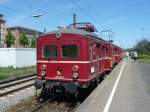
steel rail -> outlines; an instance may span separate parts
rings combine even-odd
[[[36,76],[32,76],[30,77],[26,77],[21,79],[15,80],[11,82],[5,83],[0,85],[0,89],[4,89],[5,88],[14,86],[22,83],[30,81],[36,79]]]
[[[0,93],[0,97],[4,96],[17,91],[24,89],[28,87],[33,86],[33,83],[29,84],[28,84],[24,86],[16,88],[17,89],[13,89],[9,91],[2,93]]]
[[[28,75],[24,75],[16,77],[12,79],[7,80],[7,79],[0,82],[0,97],[3,97],[4,96],[20,90],[27,88],[34,85],[34,82],[31,82],[35,80],[33,79],[37,79],[36,78],[35,74],[26,74]]]
[[[37,106],[30,111],[31,112],[35,112],[42,108],[46,105],[51,101],[53,101],[56,96],[54,96],[51,98],[46,100],[40,104],[39,105],[35,105]]]
[[[22,79],[33,76],[37,76],[36,75],[35,73],[31,73],[27,74],[15,76],[7,79],[0,80],[0,84],[4,84],[7,83],[18,80]]]

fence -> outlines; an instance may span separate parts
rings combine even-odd
[[[4,67],[13,66],[14,68],[19,67],[29,66],[36,65],[36,52],[35,48],[0,48],[0,67]]]

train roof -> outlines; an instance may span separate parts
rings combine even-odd
[[[44,34],[39,37],[41,37],[45,35],[57,33],[68,33],[75,34],[84,35],[85,37],[85,35],[98,36],[96,34],[88,32],[83,30],[77,29],[72,29],[68,28],[70,29],[61,29],[52,31]]]
[[[77,34],[85,36],[90,36],[97,39],[108,42],[108,41],[105,40],[99,37],[98,36],[98,35],[94,34],[96,33],[93,33],[79,29],[58,29],[60,30],[55,30],[44,34],[38,37],[39,38],[41,38],[46,35],[50,34],[63,33]]]
[[[60,33],[64,33],[77,34],[85,36],[90,36],[94,38],[102,41],[107,43],[111,43],[110,42],[99,37],[98,36],[98,35],[94,34],[96,33],[93,33],[79,29],[72,29],[68,28],[70,29],[62,29],[56,30],[43,34],[37,38],[41,38],[46,35]],[[119,47],[113,43],[110,44],[114,45],[112,46]]]

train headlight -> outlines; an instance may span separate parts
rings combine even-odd
[[[79,67],[80,66],[77,65],[73,66],[73,71],[78,71]]]
[[[56,76],[61,76],[62,74],[60,70],[57,70],[56,74],[58,75]]]
[[[41,70],[45,70],[46,69],[46,65],[41,65]]]
[[[73,79],[77,79],[79,75],[77,74],[79,73],[75,72],[73,74]]]
[[[45,71],[41,71],[41,75],[43,78],[46,74],[46,72]]]

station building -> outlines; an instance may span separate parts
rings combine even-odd
[[[5,37],[7,33],[6,21],[3,19],[3,15],[1,13],[0,15],[0,47],[4,47],[5,45]]]
[[[27,36],[29,43],[28,47],[29,46],[30,48],[31,44],[32,39],[33,39],[41,35],[43,33],[33,29],[20,26],[12,26],[14,27],[9,27],[6,29],[10,30],[13,35],[14,35],[15,39],[15,43],[12,47],[18,48],[22,47],[20,44],[19,39],[20,41],[20,36],[23,34],[21,33],[25,33],[26,37]]]

